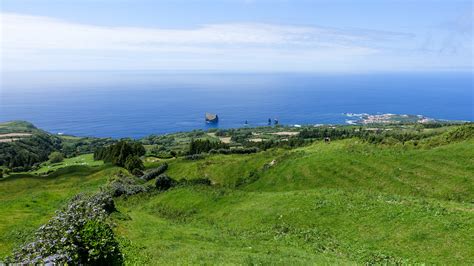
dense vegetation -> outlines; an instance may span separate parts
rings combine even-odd
[[[168,168],[168,164],[166,163],[164,163],[157,167],[149,170],[144,173],[145,174],[141,176],[141,179],[148,181],[153,179],[164,173]]]
[[[116,143],[105,147],[97,149],[94,153],[94,160],[102,160],[105,162],[111,163],[117,166],[124,167],[131,172],[137,175],[141,175],[141,171],[145,168],[139,157],[145,155],[145,149],[142,144],[136,142],[120,141]]]
[[[92,160],[92,154],[65,159],[61,163],[44,162],[38,170],[27,173],[9,175],[0,182],[0,243],[0,260],[21,244],[25,249],[16,249],[12,261],[54,261],[75,263],[94,264],[264,264],[474,264],[474,254],[472,250],[474,229],[473,201],[474,189],[474,124],[435,126],[408,124],[402,125],[304,127],[300,129],[277,127],[259,129],[251,128],[205,132],[199,131],[151,137],[140,141],[146,148],[132,141],[107,142],[94,156],[112,164],[103,164]],[[95,195],[110,199],[107,211],[96,211],[100,218],[84,219],[79,223],[71,222],[78,237],[66,238],[64,247],[73,247],[65,253],[61,244],[63,224],[56,219],[66,214],[72,205],[86,206]],[[45,249],[32,249],[30,245],[41,239],[45,241]],[[90,192],[86,196],[67,201],[78,192]],[[145,168],[139,178],[132,175],[133,169]],[[161,154],[174,152],[176,156],[156,157],[155,149]],[[33,233],[40,224],[46,224],[48,234],[40,229]],[[75,215],[88,214],[79,207]],[[34,176],[41,170],[43,177]],[[64,210],[54,215],[56,208]]]
[[[118,141],[108,138],[103,138],[81,137],[65,136],[61,136],[61,152],[67,157],[72,157],[84,154],[88,154],[93,153],[99,148],[110,145]]]
[[[199,154],[202,153],[206,153],[212,150],[227,149],[229,148],[229,145],[218,141],[202,140],[198,139],[196,140],[192,139],[190,143],[189,151],[189,155]]]
[[[26,122],[11,122],[9,123],[0,124],[0,134],[31,134],[23,137],[11,137],[11,142],[0,142],[0,165],[4,166],[14,171],[22,171],[31,169],[34,166],[44,161],[48,160],[48,157],[51,152],[56,151],[60,148],[60,140],[56,137],[52,136],[44,131],[38,129],[31,124]]]
[[[54,153],[55,158],[59,163],[58,151],[65,157],[71,157],[94,152],[97,148],[114,143],[116,142],[110,139],[90,138],[83,138],[68,136],[56,136],[37,128],[33,124],[22,121],[14,121],[12,122],[0,123],[0,167],[3,167],[2,171],[7,172],[21,172],[31,170],[36,170],[41,167],[41,163],[50,159],[51,153]]]
[[[120,252],[118,243],[115,239],[114,233],[106,222],[107,215],[115,210],[113,199],[107,193],[98,193],[94,195],[87,197],[81,195],[74,197],[71,201],[64,209],[60,211],[36,232],[33,241],[28,243],[16,250],[11,258],[7,258],[7,262],[26,264],[58,263],[79,264],[120,264],[122,260],[122,256]]]

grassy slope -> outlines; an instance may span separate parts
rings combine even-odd
[[[473,241],[474,219],[472,200],[474,179],[474,141],[470,140],[428,149],[405,149],[401,147],[381,147],[359,143],[355,140],[343,140],[329,144],[320,143],[291,151],[277,150],[251,155],[216,155],[200,161],[171,160],[168,174],[175,178],[208,177],[217,183],[231,187],[239,177],[248,177],[251,171],[258,172],[259,180],[238,190],[219,188],[178,188],[162,194],[140,196],[118,202],[119,209],[131,219],[119,220],[118,232],[132,241],[125,250],[128,262],[151,263],[169,262],[192,263],[202,262],[215,263],[290,262],[294,263],[327,262],[375,262],[380,260],[432,262],[448,264],[474,263]],[[265,170],[264,165],[274,159],[277,164]]]
[[[9,254],[13,248],[23,242],[30,233],[35,231],[40,225],[44,223],[53,215],[55,210],[59,208],[71,197],[81,192],[96,191],[100,185],[106,182],[106,176],[110,175],[117,169],[106,166],[97,167],[77,166],[70,166],[72,167],[63,168],[46,177],[40,177],[31,175],[21,174],[13,175],[0,181],[0,227],[0,258]]]
[[[28,122],[24,121],[11,121],[7,122],[4,122],[0,123],[0,133],[2,134],[7,133],[28,132],[28,133],[33,132],[41,131],[34,127],[34,125]]]
[[[217,183],[227,186],[233,186],[239,177],[248,177],[251,171],[259,173],[261,178],[256,182],[244,189],[252,191],[279,191],[318,188],[343,188],[347,190],[372,190],[403,195],[434,197],[447,200],[467,201],[471,200],[474,193],[473,176],[474,170],[474,140],[460,142],[429,149],[406,149],[402,147],[383,147],[359,143],[355,140],[345,140],[326,144],[320,142],[310,146],[289,151],[283,150],[273,150],[256,154],[246,155],[215,155],[202,160],[194,161],[172,160],[168,161],[170,166],[168,174],[177,179],[184,177],[189,178],[207,177]],[[264,171],[264,164],[276,161],[274,166]]]
[[[80,155],[75,157],[69,158],[65,158],[62,162],[53,164],[48,161],[43,163],[42,163],[40,168],[34,171],[31,171],[28,173],[33,174],[44,174],[48,172],[49,171],[55,171],[59,169],[71,166],[78,165],[88,166],[90,167],[99,166],[103,165],[103,161],[94,161],[93,156],[93,154],[83,154],[85,155]]]
[[[127,262],[140,264],[177,263],[245,263],[298,264],[392,261],[417,261],[447,264],[474,264],[473,238],[474,230],[474,139],[428,149],[408,149],[401,147],[384,147],[357,143],[357,140],[334,141],[330,144],[318,143],[311,146],[292,150],[273,150],[251,155],[215,155],[199,161],[167,160],[170,166],[167,174],[177,179],[207,177],[222,186],[177,188],[162,194],[141,195],[116,201],[121,214],[116,214],[117,232],[128,239],[123,241]],[[97,190],[117,168],[75,166],[63,168],[47,177],[16,175],[0,180],[0,258],[7,254],[41,224],[45,222],[69,198],[77,193]],[[238,178],[248,178],[252,175],[260,177],[256,182],[234,189]],[[276,165],[264,167],[274,159]]]

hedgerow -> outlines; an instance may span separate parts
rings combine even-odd
[[[168,165],[166,162],[158,167],[150,170],[145,173],[141,178],[142,179],[146,181],[148,181],[158,176],[166,171],[168,167]]]
[[[149,188],[143,184],[144,182],[137,178],[133,176],[128,176],[122,172],[119,172],[109,180],[107,185],[105,187],[105,191],[109,193],[113,197],[126,196],[130,196],[139,193],[146,192]]]
[[[14,252],[12,256],[7,259],[7,263],[34,264],[111,264],[116,265],[122,263],[122,257],[118,243],[115,239],[114,234],[110,227],[106,222],[107,216],[116,209],[112,197],[107,193],[98,193],[92,196],[79,195],[73,198],[65,208],[56,212],[55,216],[37,230],[32,241],[22,246]]]
[[[206,178],[194,178],[192,179],[182,178],[176,183],[180,186],[184,186],[203,185],[208,186],[212,185],[212,183],[210,179]]]
[[[202,153],[201,154],[197,154],[187,155],[183,158],[186,160],[200,160],[206,158],[206,154]]]
[[[252,147],[242,148],[238,147],[240,148],[225,149],[221,148],[222,149],[214,149],[209,151],[210,154],[233,154],[247,154],[256,153],[260,151],[258,147]]]
[[[155,184],[157,189],[163,191],[167,190],[172,187],[176,185],[176,181],[167,175],[166,174],[162,174],[156,178]]]

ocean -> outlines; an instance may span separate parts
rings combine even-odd
[[[0,96],[0,122],[15,120],[26,120],[49,132],[85,136],[122,138],[127,137],[138,138],[153,134],[161,134],[214,127],[221,128],[231,128],[247,126],[266,126],[269,118],[279,120],[280,124],[289,125],[302,124],[345,124],[347,119],[346,113],[362,113],[379,114],[383,113],[418,114],[437,119],[462,120],[474,121],[473,73],[467,72],[344,74],[313,74],[275,73],[271,74],[241,73],[157,73],[152,71],[104,72],[26,72],[2,73]],[[219,114],[218,125],[207,125],[203,119],[206,112]]]

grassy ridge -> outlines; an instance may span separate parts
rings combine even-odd
[[[21,243],[42,224],[46,222],[54,213],[54,211],[62,206],[68,200],[73,196],[81,192],[88,192],[97,190],[100,185],[104,184],[107,179],[117,169],[104,166],[99,167],[77,166],[72,166],[60,169],[48,176],[42,177],[26,174],[16,174],[2,180],[0,180],[0,214],[0,258],[9,254],[13,248],[17,246]]]
[[[369,145],[354,139],[331,142],[331,144],[320,143],[292,150],[273,150],[251,155],[215,155],[199,161],[170,160],[168,174],[175,178],[192,178],[207,177],[221,185],[213,188],[199,187],[177,188],[162,194],[144,195],[118,201],[119,209],[126,218],[118,221],[118,232],[130,240],[126,245],[126,260],[130,263],[256,263],[289,264],[367,262],[416,262],[450,264],[474,263],[473,241],[471,237],[474,233],[474,209],[472,203],[474,176],[474,141],[470,139],[428,149],[407,148],[402,146]],[[234,188],[238,178],[256,178],[256,182]]]
[[[344,140],[327,144],[319,142],[307,147],[290,150],[273,150],[251,155],[215,155],[199,161],[170,160],[168,174],[175,178],[192,178],[207,177],[219,184],[232,187],[239,178],[248,178],[252,172],[258,175],[259,179],[244,189],[252,191],[279,191],[314,188],[343,188],[351,190],[376,190],[382,192],[416,196],[433,197],[446,200],[470,201],[474,192],[473,178],[474,174],[474,140],[459,142],[428,149],[414,149],[397,146],[382,146],[365,144],[355,140]],[[265,171],[265,164],[270,164],[274,159],[275,163]]]
[[[470,201],[474,192],[474,160],[473,155],[474,141],[461,142],[426,150],[422,149],[405,149],[401,147],[382,147],[357,143],[350,140],[329,144],[320,144],[310,147],[296,150],[294,156],[290,156],[275,167],[264,173],[260,179],[248,188],[252,190],[286,190],[316,188],[345,188],[351,190],[377,191],[394,194],[429,197],[433,197],[446,200]]]

